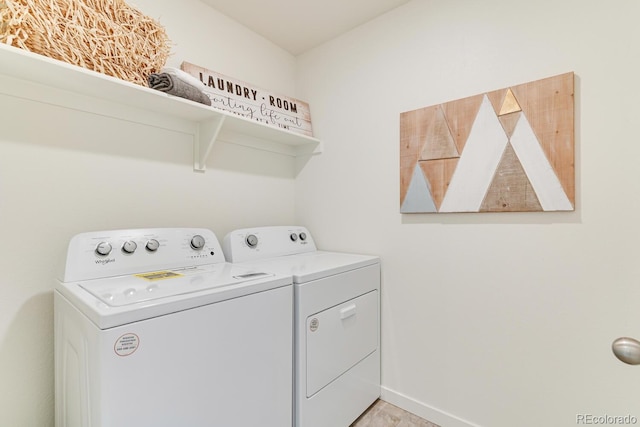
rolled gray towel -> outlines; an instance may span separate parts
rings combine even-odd
[[[149,75],[148,79],[149,87],[153,89],[194,101],[211,106],[211,99],[202,91],[196,87],[169,73],[154,73]]]

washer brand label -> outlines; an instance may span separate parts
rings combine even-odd
[[[144,279],[148,281],[155,281],[168,279],[177,277],[181,277],[184,275],[171,271],[159,271],[155,272],[152,272],[137,274],[134,276]]]
[[[99,259],[95,260],[95,263],[98,264],[106,265],[108,264],[117,261],[113,258],[108,258],[110,259]]]
[[[140,341],[138,336],[132,333],[128,333],[121,336],[117,339],[114,345],[114,349],[115,353],[119,356],[128,356],[134,353],[138,349]]]
[[[319,320],[316,318],[312,318],[314,319],[311,319],[309,328],[311,332],[316,332],[319,326]]]

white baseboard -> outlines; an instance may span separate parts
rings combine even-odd
[[[418,401],[403,394],[382,386],[381,399],[393,405],[397,406],[418,416],[441,426],[442,427],[482,427],[478,425]]]

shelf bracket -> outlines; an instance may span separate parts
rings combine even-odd
[[[196,132],[194,136],[194,171],[201,172],[206,172],[206,162],[210,154],[212,148],[217,139],[219,133],[225,120],[225,116],[219,116],[203,120],[197,123]]]

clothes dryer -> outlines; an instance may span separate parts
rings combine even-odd
[[[224,237],[223,244],[226,260],[258,270],[264,269],[293,277],[294,287],[295,368],[294,381],[294,424],[298,427],[347,427],[380,396],[380,259],[375,256],[350,254],[317,250],[312,236],[306,228],[297,226],[278,226],[235,230]]]
[[[151,426],[158,427],[257,426],[280,427],[292,425],[292,277],[227,263],[215,234],[207,229],[171,229],[121,230],[84,233],[73,237],[68,247],[65,269],[55,287],[55,414],[57,427],[108,427]]]

